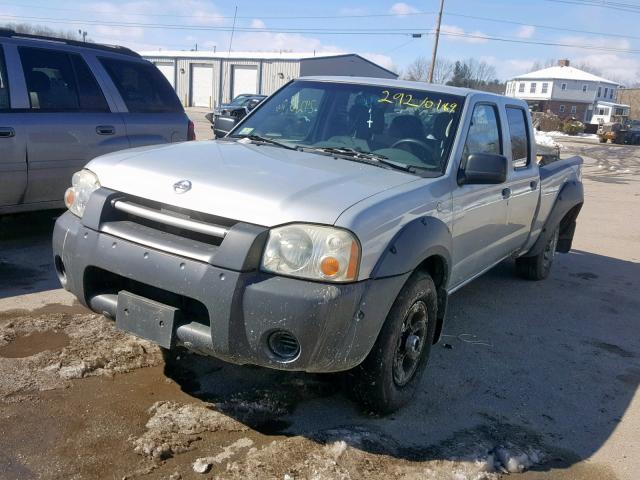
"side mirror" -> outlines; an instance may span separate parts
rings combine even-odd
[[[469,184],[498,184],[506,182],[508,161],[504,155],[475,153],[468,156],[464,169],[461,169],[458,174],[458,185]]]

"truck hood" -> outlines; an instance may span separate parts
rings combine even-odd
[[[140,148],[121,151],[98,157],[86,166],[97,175],[102,186],[113,190],[183,208],[268,227],[298,221],[326,224],[333,224],[342,212],[356,203],[373,195],[420,178],[410,174],[323,155],[295,151],[272,146],[223,141],[202,141]],[[175,193],[173,185],[182,180],[190,180],[192,188],[184,193]]]

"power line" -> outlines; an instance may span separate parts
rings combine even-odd
[[[99,14],[125,16],[159,17],[182,18],[215,19],[225,19],[232,20],[234,16],[225,16],[213,14],[190,15],[168,14],[149,13],[121,12],[100,12],[95,10],[74,8],[54,7],[50,7],[38,5],[19,4],[0,2],[0,5],[14,6],[26,8],[35,8],[39,10],[45,10],[83,12],[89,13],[94,15]],[[285,20],[292,19],[330,19],[353,18],[397,17],[422,15],[432,15],[438,12],[420,11],[407,13],[390,13],[368,14],[320,15],[290,16],[266,16],[262,15],[246,16],[237,16],[236,19],[254,19],[258,17],[261,19],[281,19]]]

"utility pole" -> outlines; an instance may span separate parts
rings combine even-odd
[[[437,56],[437,52],[439,40],[440,31],[442,16],[443,12],[444,0],[440,0],[440,5],[437,22],[433,49],[432,56],[430,71],[429,72],[428,83],[433,83],[433,78],[436,61]]]

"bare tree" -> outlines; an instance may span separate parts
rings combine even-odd
[[[415,59],[407,68],[403,78],[407,80],[418,81],[427,81],[429,77],[430,67],[430,60],[422,56]],[[438,58],[435,63],[433,79],[433,83],[439,84],[443,84],[450,80],[453,73],[454,63],[446,58]]]
[[[45,26],[22,23],[10,23],[8,24],[0,25],[0,28],[7,28],[13,30],[18,33],[46,36],[72,40],[83,39],[78,33],[73,31],[55,30],[49,27]],[[88,37],[85,41],[91,41]]]
[[[557,65],[557,60],[552,58],[550,58],[544,61],[535,61],[532,65],[529,70],[529,72],[531,72],[551,67]]]

